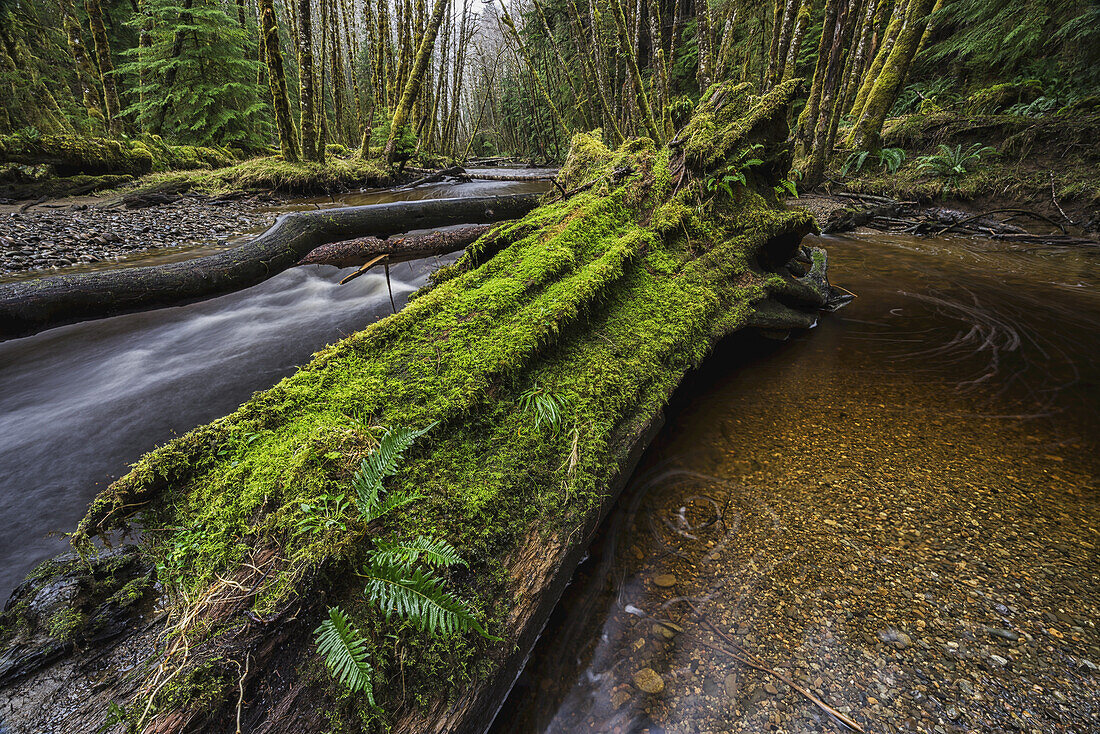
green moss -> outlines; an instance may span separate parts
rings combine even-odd
[[[985,114],[1001,112],[1015,104],[1031,102],[1044,94],[1040,80],[1033,79],[1020,82],[999,83],[979,90],[968,97],[965,102],[965,110],[971,114]]]
[[[68,642],[73,640],[86,621],[86,616],[71,608],[64,608],[56,613],[47,621],[46,628],[50,636],[60,641]]]
[[[578,135],[566,166],[566,180],[589,188],[563,201],[545,204],[520,221],[493,229],[404,310],[318,352],[313,361],[228,416],[157,448],[95,500],[77,535],[78,541],[141,510],[145,523],[165,530],[145,536],[181,598],[196,598],[216,580],[246,568],[256,551],[273,551],[280,560],[264,577],[253,607],[261,614],[283,609],[292,599],[319,596],[350,611],[371,640],[381,703],[393,710],[402,689],[383,684],[400,670],[410,700],[425,702],[486,674],[493,664],[481,639],[452,637],[434,641],[383,619],[367,605],[350,572],[361,560],[367,537],[431,535],[451,541],[471,567],[450,574],[448,588],[468,601],[493,631],[511,614],[516,583],[506,572],[506,561],[532,532],[549,535],[574,527],[598,506],[632,436],[663,407],[685,371],[701,362],[715,338],[744,326],[754,303],[768,296],[768,284],[755,274],[754,261],[766,243],[798,238],[813,226],[808,213],[773,209],[770,176],[787,156],[785,117],[794,85],[785,85],[760,99],[736,87],[736,116],[713,98],[708,109],[716,156],[693,143],[688,182],[673,183],[671,152],[643,138],[610,152],[597,135]],[[434,421],[438,426],[410,451],[392,485],[421,495],[421,501],[369,527],[349,516],[346,531],[316,536],[295,532],[305,504],[324,494],[347,493],[354,470],[373,445],[376,425],[424,426]],[[735,199],[701,201],[694,160],[720,165],[722,154],[760,142],[771,165],[758,172],[769,199],[747,188]],[[518,398],[535,383],[556,394],[568,408],[557,433],[535,431]],[[654,216],[670,199],[676,208]],[[357,700],[361,716],[374,716]]]

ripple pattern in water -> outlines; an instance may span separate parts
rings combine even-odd
[[[679,409],[647,455],[565,596],[496,725],[494,732],[844,732],[836,720],[785,684],[720,652],[730,645],[693,611],[692,604],[730,640],[870,731],[1100,731],[1100,619],[1098,443],[1100,302],[1095,251],[1028,251],[985,241],[888,238],[828,240],[834,281],[860,294],[852,305],[780,347],[744,337],[725,345],[702,371],[690,377]]]

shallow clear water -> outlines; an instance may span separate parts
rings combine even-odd
[[[846,731],[838,721],[771,674],[749,668],[729,654],[732,643],[870,731],[1100,731],[1100,634],[1100,488],[1097,483],[1100,441],[1100,275],[1100,251],[1018,247],[967,239],[929,240],[878,235],[826,239],[833,281],[859,294],[853,304],[785,343],[734,337],[685,383],[665,429],[650,449],[567,592],[494,727],[494,732],[607,732]]]

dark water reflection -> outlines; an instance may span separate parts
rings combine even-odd
[[[860,294],[852,305],[784,344],[745,337],[726,343],[680,394],[669,424],[648,453],[559,607],[496,724],[493,732],[606,732],[845,731],[841,724],[775,678],[738,663],[717,648],[729,646],[707,624],[870,731],[1100,731],[1100,639],[1095,626],[1100,613],[1100,495],[1097,484],[1100,402],[1098,250],[1026,249],[970,240],[925,240],[877,235],[871,238],[826,238],[834,281]]]

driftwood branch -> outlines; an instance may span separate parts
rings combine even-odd
[[[320,245],[364,235],[384,237],[413,230],[476,222],[493,222],[522,216],[539,204],[539,195],[522,195],[415,201],[283,214],[268,231],[245,244],[228,251],[188,261],[154,266],[65,275],[0,285],[0,339],[25,336],[59,325],[120,314],[184,304],[246,288],[261,282],[298,263],[307,254]]]

